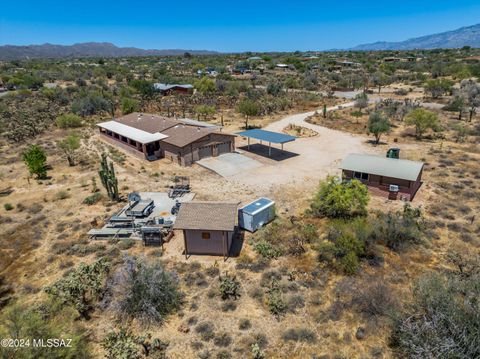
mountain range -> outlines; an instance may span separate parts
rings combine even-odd
[[[218,52],[205,50],[194,50],[172,49],[159,50],[151,49],[143,49],[132,47],[118,47],[111,43],[105,42],[89,42],[85,43],[79,43],[71,45],[56,45],[47,43],[40,45],[32,45],[24,46],[8,45],[0,46],[0,60],[12,60],[42,58],[68,58],[91,57],[123,57],[146,56],[169,56],[182,55],[186,52],[196,55],[207,55],[218,54]]]
[[[220,52],[205,50],[163,49],[165,50],[147,49],[143,49],[132,47],[118,47],[111,43],[105,42],[89,42],[70,45],[59,45],[49,44],[21,46],[13,45],[8,45],[0,46],[0,60],[12,60],[42,58],[69,58],[92,57],[124,57],[147,56],[175,56],[182,55],[186,52],[196,55],[211,55],[218,54]],[[451,31],[409,39],[405,41],[397,42],[377,42],[369,44],[358,45],[347,50],[356,51],[408,50],[418,49],[459,48],[466,46],[480,48],[480,24],[464,27]]]
[[[349,49],[353,51],[398,50],[428,49],[445,48],[460,48],[466,46],[478,48],[480,47],[480,24],[464,27],[451,31],[409,39],[405,41],[397,42],[375,42],[375,43],[359,45]]]

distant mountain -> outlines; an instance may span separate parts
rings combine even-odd
[[[113,44],[104,42],[100,43],[94,42],[80,43],[72,45],[59,45],[49,44],[21,46],[9,45],[0,46],[0,60],[11,60],[41,58],[68,58],[91,57],[124,57],[147,56],[169,56],[182,55],[186,52],[196,55],[205,55],[218,54],[217,52],[204,50],[192,50],[174,49],[158,50],[152,49],[148,50],[131,47],[118,47]]]
[[[449,48],[460,48],[466,46],[480,48],[480,24],[470,26],[451,31],[414,38],[400,42],[379,42],[361,45],[348,49],[355,51],[384,50],[401,50],[424,49]]]

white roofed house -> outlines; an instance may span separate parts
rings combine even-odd
[[[401,199],[411,201],[422,184],[421,180],[424,163],[422,162],[401,159],[359,154],[348,154],[342,161],[340,165],[342,172],[342,177],[346,180],[357,179],[364,183],[373,193],[387,197],[390,199]]]

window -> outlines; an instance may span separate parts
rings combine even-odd
[[[366,180],[368,180],[369,176],[369,174],[368,173],[354,172],[353,176],[354,176],[355,179]]]
[[[210,238],[210,232],[202,232],[202,236],[201,234],[203,240],[209,240]]]

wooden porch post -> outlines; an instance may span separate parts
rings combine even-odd
[[[187,242],[186,232],[187,231],[183,230],[184,244],[185,255],[185,259],[188,259],[188,255]]]

